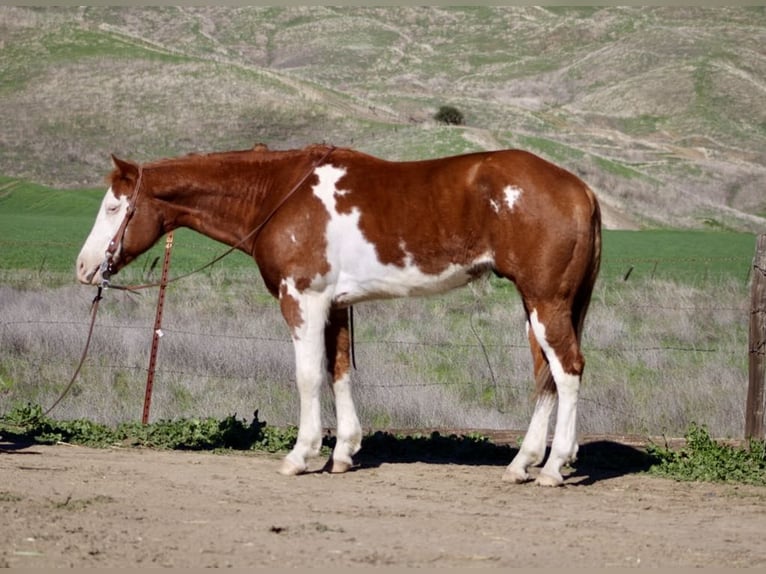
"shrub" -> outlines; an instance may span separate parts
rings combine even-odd
[[[434,116],[434,119],[439,122],[450,125],[464,125],[464,116],[456,107],[444,105],[446,106],[441,106]]]
[[[270,427],[258,419],[258,410],[254,413],[252,422],[237,419],[235,414],[220,420],[210,417],[198,419],[161,420],[147,425],[136,423],[123,423],[114,428],[82,419],[59,421],[47,418],[40,407],[31,403],[17,406],[4,416],[0,416],[0,434],[9,437],[47,444],[62,442],[98,447],[103,447],[116,444],[172,449],[197,450],[230,449],[267,451],[271,453],[290,450],[298,437],[296,427],[280,428]]]
[[[658,461],[649,469],[651,474],[673,478],[680,481],[728,482],[761,485],[766,485],[766,445],[763,441],[751,440],[747,448],[737,448],[714,441],[705,426],[691,424],[685,436],[687,445],[679,451],[675,451],[655,445],[650,446],[647,452]]]

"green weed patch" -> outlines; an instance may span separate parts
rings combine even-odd
[[[652,444],[648,451],[657,461],[649,470],[650,474],[667,477],[682,481],[727,482],[760,485],[766,485],[766,441],[750,440],[747,448],[739,448],[717,442],[711,438],[707,429],[703,426],[691,424],[685,436],[686,445],[678,451]]]
[[[297,429],[290,427],[283,429],[268,427],[265,422],[259,421],[257,410],[251,422],[231,416],[218,420],[212,418],[172,420],[162,420],[146,425],[133,422],[123,423],[114,428],[82,419],[63,421],[52,420],[44,415],[40,406],[28,404],[16,407],[0,419],[0,434],[10,438],[22,439],[47,444],[62,442],[94,447],[106,447],[114,445],[184,450],[209,450],[222,449],[253,450],[271,452],[285,451],[292,447],[297,437]]]

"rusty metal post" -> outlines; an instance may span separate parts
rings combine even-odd
[[[171,252],[173,244],[173,231],[167,233],[163,264],[159,289],[150,356],[147,377],[145,395],[142,418],[142,424],[147,424],[148,422],[156,363],[160,339],[163,335],[161,328],[162,317],[164,305],[164,301],[170,263]]]
[[[753,261],[751,291],[749,343],[749,380],[746,409],[745,432],[745,438],[764,440],[764,387],[766,383],[766,234],[760,234],[757,239],[755,256]]]

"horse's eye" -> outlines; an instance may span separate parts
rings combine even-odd
[[[111,205],[106,207],[106,212],[109,214],[114,214],[118,212],[121,205],[117,204],[115,205]]]

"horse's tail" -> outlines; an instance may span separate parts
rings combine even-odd
[[[600,268],[602,243],[601,226],[601,212],[599,203],[593,191],[588,188],[587,192],[592,205],[591,230],[591,252],[585,274],[573,301],[572,318],[578,342],[580,344],[585,319],[591,300],[593,290]]]
[[[587,192],[592,208],[588,261],[588,266],[585,271],[581,282],[575,294],[572,306],[572,320],[578,344],[580,344],[585,320],[590,304],[593,291],[600,267],[602,242],[601,231],[601,212],[599,203],[593,191],[587,188]],[[556,386],[547,363],[538,373],[535,383],[535,397],[544,394],[556,395]]]

